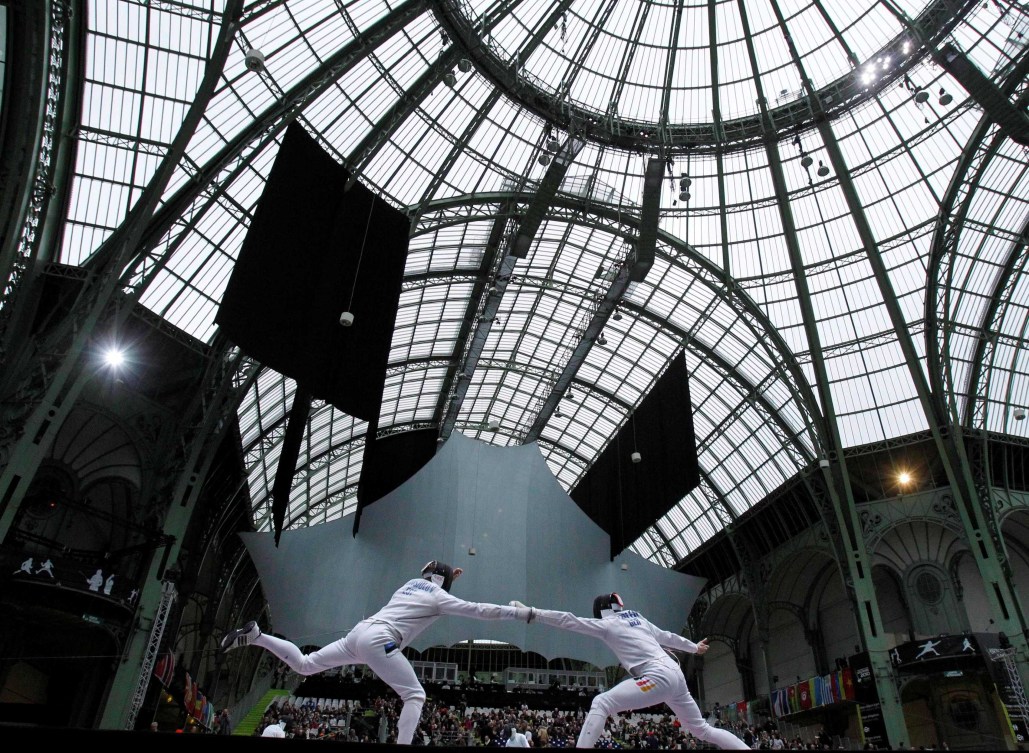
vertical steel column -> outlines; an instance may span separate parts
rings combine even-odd
[[[893,743],[909,739],[896,685],[893,680],[881,617],[871,577],[871,563],[861,531],[837,423],[833,398],[821,345],[818,321],[813,309],[811,292],[807,283],[805,267],[778,148],[778,137],[769,113],[760,78],[755,79],[765,131],[764,143],[802,316],[816,378],[816,386],[823,413],[822,434],[830,455],[820,465],[831,508],[831,515],[839,527],[846,558],[844,571],[853,590],[858,628],[873,663],[875,679],[888,736]],[[752,69],[755,73],[760,70],[751,32],[745,3],[739,0],[739,8]],[[787,29],[776,4],[772,3],[787,40],[791,42]]]

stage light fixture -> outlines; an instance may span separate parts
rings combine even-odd
[[[265,54],[260,49],[252,48],[245,53],[245,67],[252,72],[261,72],[265,70],[266,64]]]

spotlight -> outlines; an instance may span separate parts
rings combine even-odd
[[[902,471],[898,473],[897,479],[899,483],[903,486],[907,486],[912,482],[913,478],[911,474],[907,471]]]
[[[117,368],[124,364],[124,354],[119,348],[109,348],[104,354],[104,360],[107,365],[113,368]]]
[[[1025,408],[1021,407],[1017,407],[1014,411],[1014,419],[1020,421],[1025,420],[1026,416],[1026,412]]]
[[[472,67],[471,61],[466,58],[463,58],[458,61],[458,68],[461,72],[466,73],[470,71]]]
[[[628,571],[629,567],[627,563],[622,563],[620,566],[621,571]]]
[[[692,185],[692,180],[687,176],[683,176],[679,182],[680,190],[685,191]]]
[[[632,463],[637,464],[641,462],[642,458],[641,453],[637,451],[631,452],[631,459]]]
[[[596,342],[598,345],[603,346],[607,345],[607,340],[602,334],[597,336]]]
[[[678,196],[679,200],[684,202],[689,201],[691,197],[691,193],[688,191],[681,191]]]
[[[477,552],[475,547],[469,547],[468,552],[469,556],[475,556]]]
[[[265,55],[260,49],[252,48],[245,53],[245,67],[249,70],[255,72],[261,72],[265,70]]]
[[[546,166],[550,164],[551,160],[551,156],[545,153],[541,153],[537,159],[538,163],[542,166]]]
[[[353,325],[355,318],[354,314],[346,311],[341,313],[339,320],[340,325],[344,327],[349,327]]]
[[[620,321],[622,318],[621,312],[615,311],[612,317],[613,321]]]
[[[801,161],[802,167],[806,169],[810,168],[813,164],[813,158],[809,155],[804,155]]]
[[[492,419],[488,421],[487,427],[489,431],[494,432],[498,431],[500,427],[500,422],[496,419]]]
[[[826,458],[820,458],[819,461],[819,468],[826,469],[830,467],[830,461]]]
[[[923,104],[928,101],[930,96],[928,92],[921,88],[914,96],[914,101],[918,104]]]
[[[816,174],[820,177],[825,177],[829,175],[830,171],[828,167],[824,165],[820,159],[819,163],[819,167]]]
[[[946,106],[950,105],[953,101],[953,97],[951,94],[947,93],[945,89],[941,87],[939,94],[939,99],[938,101],[941,106]]]
[[[446,85],[450,87],[455,87],[457,79],[453,71],[449,71],[443,76],[443,80]]]

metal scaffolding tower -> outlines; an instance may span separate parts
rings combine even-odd
[[[161,599],[157,608],[150,636],[142,662],[135,692],[132,699],[129,713],[126,721],[125,730],[134,730],[137,715],[143,703],[147,691],[171,608],[175,600],[177,593],[174,583],[170,581],[163,581]]]
[[[1029,705],[1023,684],[1016,665],[1016,647],[990,648],[988,653],[993,661],[1003,664],[1008,676],[1012,695],[1022,720],[1023,725],[1029,726]],[[1024,742],[1019,739],[1019,743]]]

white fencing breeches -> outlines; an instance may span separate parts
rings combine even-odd
[[[687,729],[697,738],[713,744],[722,749],[735,750],[750,750],[744,742],[729,731],[710,726],[705,720],[689,691],[684,677],[679,666],[670,662],[649,662],[640,676],[627,678],[610,690],[595,697],[576,744],[580,748],[593,748],[604,729],[608,717],[623,711],[640,709],[663,703],[667,704]]]
[[[362,621],[346,636],[310,654],[304,654],[293,643],[262,633],[253,643],[271,652],[299,674],[307,676],[345,665],[365,664],[400,696],[404,704],[398,722],[398,744],[411,744],[426,697],[423,689],[411,665],[401,650],[398,637],[391,627],[383,623]]]

